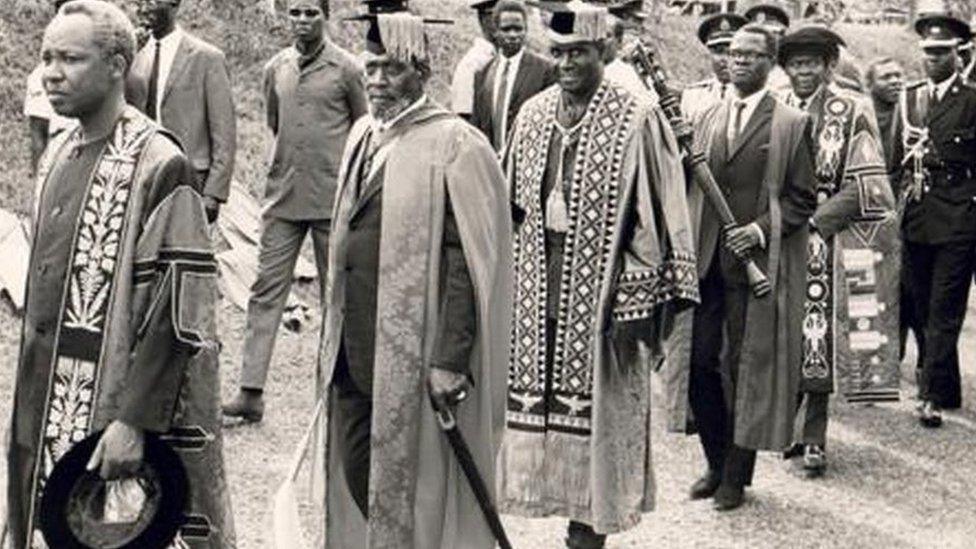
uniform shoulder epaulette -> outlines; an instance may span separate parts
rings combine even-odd
[[[906,84],[905,88],[906,90],[911,89],[915,89],[919,88],[923,86],[927,83],[927,80],[923,79],[919,80]]]

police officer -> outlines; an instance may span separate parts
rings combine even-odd
[[[976,263],[976,88],[967,83],[958,72],[957,45],[972,38],[969,26],[957,18],[939,14],[920,18],[914,27],[920,36],[927,79],[910,85],[902,92],[896,120],[896,159],[902,167],[901,186],[905,206],[902,228],[905,245],[907,283],[915,310],[922,328],[919,420],[925,427],[939,427],[942,422],[941,410],[961,407],[960,377],[957,345],[966,310],[971,277]]]
[[[698,39],[708,49],[714,76],[690,85],[681,94],[681,109],[686,119],[691,120],[696,113],[703,111],[713,104],[729,97],[732,92],[731,77],[728,62],[728,47],[736,30],[745,25],[747,21],[743,16],[733,13],[718,13],[703,18],[698,29]]]
[[[760,2],[748,8],[743,14],[748,22],[762,25],[780,39],[784,36],[790,26],[791,21],[789,15],[779,2]],[[770,73],[767,80],[767,86],[778,99],[784,99],[791,89],[790,81],[783,69],[777,64]]]

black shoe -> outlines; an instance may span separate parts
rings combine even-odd
[[[922,425],[929,428],[937,428],[941,426],[943,421],[942,417],[941,408],[932,401],[925,401],[922,406],[919,412],[919,420]]]
[[[249,389],[241,389],[232,401],[222,406],[222,412],[224,416],[230,417],[241,418],[244,422],[253,423],[262,422],[264,411],[264,406],[263,395],[261,391]]]
[[[711,498],[719,487],[721,481],[721,477],[719,473],[713,469],[709,469],[703,476],[693,483],[690,489],[690,499],[697,500]]]
[[[787,460],[802,456],[804,453],[804,445],[800,443],[795,443],[789,448],[783,452],[783,459]]]
[[[741,506],[744,502],[744,487],[727,484],[720,485],[713,498],[713,508],[718,511],[728,511],[733,510]]]
[[[607,535],[603,534],[597,534],[590,525],[571,520],[568,525],[566,543],[566,547],[570,549],[604,549]]]
[[[809,444],[804,446],[803,455],[803,468],[809,478],[822,476],[827,468],[827,460],[824,447],[820,445]]]

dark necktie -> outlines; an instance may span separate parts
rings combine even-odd
[[[733,133],[731,143],[735,144],[741,132],[742,114],[746,106],[745,101],[737,101],[735,104],[735,111]]]
[[[154,120],[158,119],[157,118],[158,87],[160,64],[160,40],[154,40],[155,44],[153,63],[148,86],[147,103],[145,111],[148,117]]]
[[[727,84],[722,83],[720,87],[720,99],[724,100],[726,95],[726,90]]]
[[[356,199],[359,199],[363,190],[367,184],[367,179],[371,169],[373,158],[376,148],[374,130],[370,129],[364,138],[359,169],[356,186]]]
[[[494,129],[494,140],[497,150],[503,150],[505,145],[504,141],[506,134],[506,113],[508,100],[507,96],[509,72],[511,61],[506,58],[503,63],[498,91],[495,98],[493,127]]]

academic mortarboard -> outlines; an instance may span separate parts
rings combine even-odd
[[[475,10],[480,13],[489,11],[493,10],[495,6],[498,2],[498,0],[477,0],[470,3],[469,6],[470,8]]]
[[[778,61],[780,65],[785,65],[792,56],[804,54],[810,54],[823,56],[830,61],[838,59],[841,47],[846,45],[843,39],[836,33],[827,27],[819,25],[810,25],[786,34],[780,41],[778,52]]]
[[[426,36],[425,25],[432,24],[452,24],[452,20],[424,18],[408,11],[404,0],[364,0],[367,7],[367,13],[346,18],[347,21],[360,21],[369,23],[366,35],[367,50],[377,53],[385,53],[401,61],[424,60],[429,59],[428,41]]]
[[[611,0],[607,6],[608,11],[610,14],[620,18],[625,18],[646,19],[648,16],[647,12],[643,11],[643,0]]]
[[[552,15],[549,21],[549,39],[559,44],[567,44],[604,41],[609,36],[609,13],[606,7],[587,4],[579,0],[571,0],[567,2],[544,1],[534,2],[530,1],[529,4],[550,12]]]
[[[746,18],[740,15],[733,13],[717,13],[705,17],[701,22],[698,29],[698,37],[701,43],[708,47],[727,44],[731,42],[733,34],[748,22]]]
[[[970,42],[973,36],[969,25],[962,20],[946,14],[931,14],[919,18],[915,24],[915,29],[921,38],[920,42],[921,48],[955,47],[962,43]]]
[[[40,527],[48,547],[63,549],[107,548],[130,549],[160,549],[170,547],[184,521],[189,492],[187,476],[182,460],[168,444],[150,433],[145,436],[143,464],[135,475],[129,479],[105,482],[96,471],[87,471],[87,465],[102,434],[97,432],[77,443],[57,461],[45,485],[40,507]]]
[[[761,24],[766,24],[772,21],[776,21],[780,23],[785,27],[789,27],[790,23],[790,18],[787,12],[783,8],[776,4],[768,3],[762,3],[752,7],[745,11],[744,16],[749,22]]]

